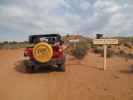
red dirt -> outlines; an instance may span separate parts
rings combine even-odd
[[[133,72],[131,72],[131,65],[133,65],[133,60],[129,60],[127,61],[123,58],[114,57],[109,59],[108,60],[108,66],[106,71],[102,71],[103,62],[103,58],[97,55],[90,53],[81,61],[75,60],[75,59],[71,57],[67,57],[66,66],[66,72],[55,72],[57,71],[39,72],[34,74],[24,73],[17,70],[16,69],[16,63],[21,60],[23,59],[23,49],[20,49],[16,50],[0,50],[0,83],[0,100],[82,100],[133,100]]]

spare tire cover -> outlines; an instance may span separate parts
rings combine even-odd
[[[52,47],[47,43],[41,42],[37,44],[36,44],[33,49],[33,56],[36,61],[43,63],[47,62],[52,58],[53,54],[53,50]]]

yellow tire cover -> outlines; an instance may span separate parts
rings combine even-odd
[[[33,56],[36,61],[43,63],[48,62],[52,57],[53,53],[53,49],[52,48],[48,43],[41,42],[37,44],[36,44],[33,49]]]

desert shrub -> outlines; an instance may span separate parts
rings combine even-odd
[[[133,59],[133,54],[129,53],[127,54],[127,58]]]
[[[119,53],[120,54],[125,54],[125,51],[124,50],[120,50]]]
[[[120,57],[124,57],[128,59],[133,59],[133,54],[132,53],[128,53],[123,50],[120,50],[118,54],[116,54]]]
[[[109,49],[107,49],[107,58],[109,58],[113,56],[113,51]],[[102,58],[104,56],[104,52],[102,52],[101,54]]]
[[[31,46],[32,44],[25,43],[21,43],[11,42],[10,43],[4,42],[5,43],[0,43],[0,49],[14,49],[25,48]]]
[[[130,48],[132,48],[133,44],[132,46],[132,43],[128,42],[130,43],[124,43],[124,46]]]
[[[88,49],[90,48],[87,41],[80,41],[79,44],[78,42],[76,46],[81,48]]]
[[[103,48],[95,47],[94,46],[93,51],[94,53],[99,54],[103,53]]]
[[[76,47],[73,51],[72,53],[74,57],[76,57],[78,59],[82,59],[86,54],[86,49],[81,47]]]
[[[84,58],[84,57],[87,53],[87,51],[89,47],[88,47],[87,43],[83,42],[78,42],[80,43],[77,43],[76,47],[72,50],[72,54],[75,58],[80,59]]]
[[[119,50],[119,53],[118,51],[117,56],[121,57],[125,57],[126,56],[126,52],[123,50]]]
[[[99,47],[95,47],[94,49],[93,47],[93,52],[97,54],[101,54],[102,58],[104,55],[104,49]],[[113,51],[109,49],[107,49],[107,57],[112,57],[113,55]]]
[[[1,43],[0,45],[0,49],[4,48],[3,47]]]

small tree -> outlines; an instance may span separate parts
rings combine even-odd
[[[79,41],[81,42],[77,43],[76,47],[73,49],[72,54],[75,58],[80,59],[84,58],[84,57],[87,53],[88,48],[89,48],[87,44],[89,43],[83,42]]]

